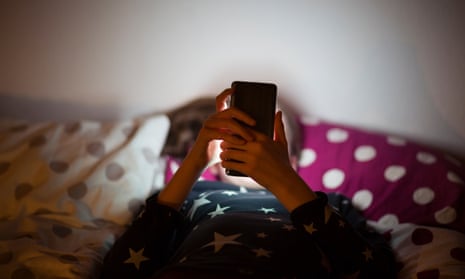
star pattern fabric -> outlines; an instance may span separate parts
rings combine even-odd
[[[273,208],[265,208],[263,207],[257,210],[264,212],[265,214],[272,213],[276,213],[276,210]]]
[[[254,254],[255,252],[256,257],[268,257],[268,259],[271,255],[271,251],[263,249],[264,248],[259,248],[257,249],[253,249]]]
[[[140,268],[140,264],[145,261],[149,260],[149,258],[143,256],[144,248],[141,249],[136,252],[130,248],[129,247],[129,251],[130,257],[123,263],[130,264],[134,264],[135,267],[138,271]]]
[[[363,252],[363,254],[365,257],[365,259],[366,261],[373,260],[372,252],[369,248],[365,248],[367,249]]]
[[[208,215],[212,218],[216,216],[225,214],[225,210],[229,209],[230,208],[229,206],[221,207],[219,203],[218,205],[217,203],[216,210],[208,213]]]
[[[240,234],[236,234],[228,236],[223,235],[219,233],[215,232],[214,235],[214,240],[203,247],[214,246],[214,253],[218,252],[222,249],[224,245],[241,245],[241,243],[234,240],[237,238],[242,235]]]
[[[192,219],[195,214],[197,209],[202,206],[206,204],[208,204],[212,202],[206,198],[208,197],[204,195],[203,196],[199,196],[199,198],[193,201],[193,204],[190,210],[189,211],[187,216],[191,219]]]
[[[147,204],[147,210],[123,236],[113,248],[104,266],[110,266],[113,278],[143,278],[159,269],[166,267],[182,270],[201,270],[205,272],[222,270],[225,274],[257,278],[318,278],[326,276],[360,274],[366,278],[376,273],[380,261],[385,261],[386,257],[376,246],[372,246],[370,238],[362,238],[360,232],[354,230],[338,211],[327,205],[328,201],[325,194],[322,199],[303,205],[290,213],[281,205],[271,193],[261,190],[252,190],[231,185],[204,181],[196,184],[179,213],[155,203]],[[375,244],[381,241],[378,235],[373,234]],[[379,279],[386,277],[389,272],[385,272]],[[159,235],[159,240],[150,238]],[[162,251],[173,251],[163,255]],[[389,261],[386,268],[392,268]],[[168,239],[175,236],[179,239]],[[170,220],[176,217],[176,222]],[[349,215],[356,211],[351,210]]]
[[[304,225],[305,229],[307,232],[308,233],[311,235],[318,230],[315,228],[313,223],[312,223],[308,225]]]

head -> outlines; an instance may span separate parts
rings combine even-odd
[[[297,120],[297,116],[293,112],[283,101],[279,100],[277,106],[277,110],[281,110],[283,114],[283,120],[286,137],[288,144],[288,148],[290,161],[295,170],[296,170],[301,149],[301,133],[299,124]],[[220,140],[210,142],[208,153],[210,157],[210,164],[212,171],[216,172],[220,179],[225,182],[250,188],[263,188],[249,177],[244,177],[230,176],[225,173],[225,169],[221,165],[219,155],[221,153]]]

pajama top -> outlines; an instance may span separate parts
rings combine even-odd
[[[380,235],[366,227],[366,221],[351,204],[350,200],[340,194],[317,192],[318,198],[300,206],[289,213],[270,191],[264,190],[254,190],[220,182],[198,181],[179,212],[169,207],[157,203],[156,194],[148,198],[142,211],[125,232],[114,244],[104,260],[101,278],[283,278],[350,278],[374,278],[378,279],[395,278],[396,269],[394,256],[386,240]],[[188,277],[192,274],[204,274],[200,277]]]

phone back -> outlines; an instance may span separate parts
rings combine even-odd
[[[235,91],[231,96],[230,106],[235,107],[246,113],[256,121],[256,125],[252,127],[254,129],[266,135],[271,138],[273,138],[274,128],[274,122],[276,105],[277,91],[276,85],[269,83],[246,82],[240,81],[236,81],[231,84]],[[226,169],[226,174],[233,176],[246,176],[245,174],[231,169]]]
[[[256,125],[253,128],[258,131],[263,133],[272,138],[274,131],[274,121],[276,105],[277,89],[276,85],[271,83],[241,82],[235,81],[232,85],[234,89],[234,92],[231,96],[231,106],[236,107],[251,116],[256,121]]]

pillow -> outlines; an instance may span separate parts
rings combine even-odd
[[[465,235],[448,229],[424,226],[420,226],[409,223],[400,224],[389,227],[374,223],[370,223],[375,229],[381,232],[388,238],[395,253],[398,264],[398,279],[423,278],[433,279],[436,278],[463,278],[465,271]]]
[[[351,198],[353,202],[364,214],[369,219],[388,224],[395,224],[408,222],[421,225],[445,227],[465,232],[465,184],[465,168],[462,162],[438,150],[398,137],[319,120],[309,117],[302,117],[303,147],[300,159],[298,172],[314,191],[339,192]]]
[[[165,185],[170,181],[174,174],[177,170],[182,162],[182,159],[172,156],[167,156],[166,159],[166,164],[164,176],[165,180],[164,183]],[[207,167],[203,172],[199,178],[199,180],[215,181],[219,181],[220,179],[217,173],[214,168],[210,167]]]
[[[0,200],[2,207],[0,220],[11,220],[23,216],[51,213],[67,216],[67,222],[79,222],[87,220],[103,219],[120,224],[127,224],[148,195],[163,184],[165,162],[159,156],[169,129],[169,119],[164,115],[158,115],[149,118],[112,122],[82,121],[74,123],[54,123],[50,122],[32,123],[4,120],[0,120],[0,185],[2,185]]]
[[[169,120],[164,114],[152,117],[113,122],[82,121],[64,124],[49,122],[34,123],[21,121],[0,119],[0,181],[1,189],[0,202],[2,206],[0,213],[0,274],[12,278],[48,278],[53,273],[65,278],[98,278],[98,268],[104,256],[115,240],[139,209],[144,200],[154,191],[163,186],[165,160],[159,156],[169,128]]]

